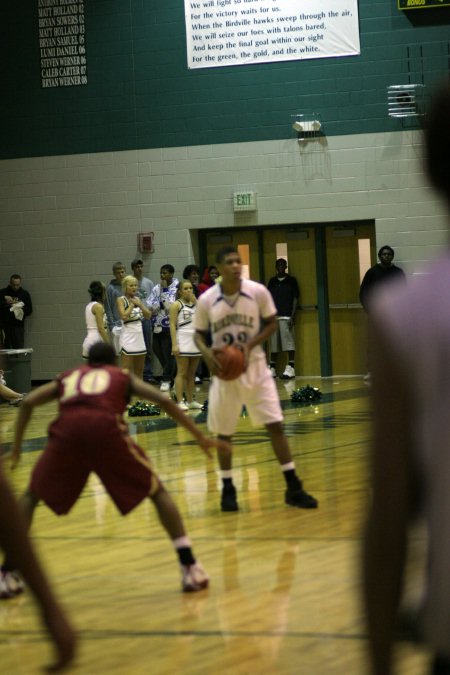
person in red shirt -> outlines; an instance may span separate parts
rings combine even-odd
[[[29,486],[22,499],[26,519],[30,526],[36,505],[42,500],[58,515],[68,513],[79,497],[91,472],[96,473],[122,515],[126,515],[148,497],[153,501],[162,524],[169,535],[177,552],[181,567],[183,591],[198,591],[208,586],[208,576],[195,558],[178,509],[141,448],[131,438],[123,418],[123,413],[132,394],[156,403],[177,422],[191,432],[206,455],[211,456],[210,449],[221,443],[205,436],[194,422],[188,418],[172,400],[134,375],[115,366],[115,351],[110,345],[102,342],[92,346],[89,352],[88,364],[66,371],[51,382],[32,391],[23,401],[18,414],[11,458],[13,469],[20,459],[22,440],[34,408],[55,399],[59,399],[59,414],[50,426],[47,446],[33,469]],[[23,584],[17,584],[12,560],[6,559],[1,569],[0,582],[4,597],[12,597],[23,591]]]
[[[215,265],[211,265],[205,269],[203,276],[200,283],[198,285],[198,294],[200,295],[213,286],[219,276],[219,271]]]

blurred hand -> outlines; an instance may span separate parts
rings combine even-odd
[[[20,450],[14,449],[7,452],[1,456],[1,459],[6,461],[9,462],[11,470],[14,470],[20,462],[21,454]]]
[[[203,355],[204,359],[206,363],[207,367],[211,374],[217,374],[220,370],[220,362],[216,358],[212,349],[208,349]]]
[[[245,370],[247,369],[249,361],[249,357],[250,351],[249,347],[247,343],[243,343],[236,346],[244,353],[244,358]]]
[[[212,454],[210,448],[217,447],[216,442],[214,439],[209,438],[205,436],[203,436],[202,440],[199,441],[199,443],[200,447],[207,456],[207,457],[212,458]]]

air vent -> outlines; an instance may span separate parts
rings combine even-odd
[[[424,96],[425,86],[420,84],[408,84],[406,85],[392,85],[387,88],[388,110],[388,116],[395,118],[403,118],[423,116],[424,113],[422,104]]]

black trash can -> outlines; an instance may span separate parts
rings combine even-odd
[[[8,387],[19,393],[28,393],[31,389],[31,358],[33,351],[32,347],[22,349],[12,349],[0,350],[0,367],[4,369],[6,383]]]

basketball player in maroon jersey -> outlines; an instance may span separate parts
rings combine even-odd
[[[29,486],[21,499],[29,528],[36,505],[41,499],[58,515],[68,513],[79,497],[92,470],[97,474],[122,515],[126,515],[147,496],[153,501],[162,524],[172,540],[180,561],[183,591],[198,591],[208,586],[208,576],[195,558],[178,509],[152,467],[145,453],[130,437],[123,415],[131,394],[153,401],[193,435],[206,455],[211,456],[210,447],[220,447],[220,442],[206,437],[172,400],[130,373],[115,366],[115,353],[111,346],[102,342],[92,346],[89,352],[88,364],[65,372],[55,380],[36,389],[25,398],[17,418],[11,461],[14,468],[20,458],[22,440],[34,407],[59,398],[59,415],[50,426],[47,446],[33,469]],[[2,567],[0,575],[0,597],[6,598],[13,597],[23,591],[23,584],[8,558]]]

